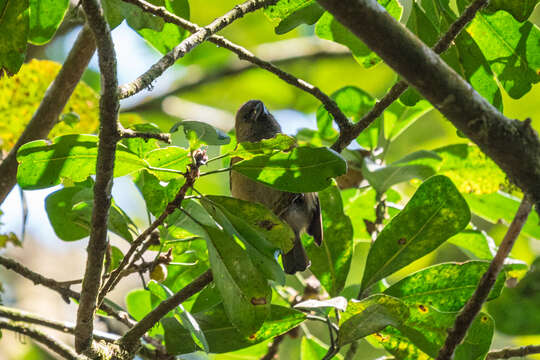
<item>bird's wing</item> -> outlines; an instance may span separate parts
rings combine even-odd
[[[313,215],[307,230],[307,233],[313,236],[315,243],[319,246],[323,243],[323,227],[321,210],[319,198],[316,193],[306,194],[307,195],[312,195],[314,203]]]

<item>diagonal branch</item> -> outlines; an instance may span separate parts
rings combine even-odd
[[[211,282],[213,278],[211,270],[207,270],[207,271],[194,280],[172,296],[162,302],[142,319],[123,336],[119,341],[120,344],[129,351],[138,345],[139,339],[168,313],[176,308],[180,304],[206,287]]]
[[[77,38],[60,71],[46,92],[39,106],[17,142],[6,157],[0,164],[0,203],[1,205],[9,193],[16,183],[16,176],[18,164],[16,158],[17,151],[24,144],[31,141],[39,139],[46,138],[49,133],[56,123],[63,109],[81,78],[95,50],[95,42],[91,30],[86,26],[84,26]]]
[[[248,13],[256,10],[262,7],[275,4],[278,0],[249,0],[241,4],[237,5],[231,10],[208,25],[204,27],[200,28],[165,55],[148,70],[146,72],[130,83],[120,86],[118,90],[118,98],[123,99],[131,96],[150,86],[152,82],[179,59],[206,40],[212,35]]]
[[[395,101],[407,90],[408,86],[405,81],[401,80],[394,84],[383,98],[376,103],[374,107],[359,120],[359,122],[352,126],[349,132],[341,132],[337,140],[332,146],[333,149],[340,152],[346,147],[364,130],[374,121]],[[447,32],[443,35],[433,47],[433,51],[438,54],[441,54],[447,50],[455,39],[459,34],[475,16],[477,12],[483,8],[487,4],[489,0],[475,0],[450,27]]]
[[[313,36],[278,41],[259,45],[253,52],[255,57],[267,59],[265,61],[277,67],[304,61],[309,62],[325,59],[341,58],[349,57],[351,53],[346,47],[342,46],[337,43],[325,42]],[[173,84],[171,88],[165,93],[141,102],[132,106],[126,106],[126,111],[132,111],[143,110],[158,105],[166,98],[172,95],[176,96],[179,94],[188,92],[204,85],[219,81],[225,78],[236,76],[253,69],[260,69],[260,67],[251,62],[242,60],[236,58],[225,66],[225,67],[200,74],[196,71],[190,72],[188,67],[189,75],[185,77],[177,83]],[[215,37],[222,38],[215,35],[209,38],[208,41],[216,43]],[[137,3],[142,5],[140,0],[122,0],[125,1],[137,1]],[[309,89],[300,88],[301,90],[309,91]],[[266,69],[273,73],[272,68]],[[220,47],[226,48],[222,44]],[[339,117],[339,115],[333,114],[335,116]],[[302,82],[298,82],[302,86]],[[182,21],[187,21],[181,18]],[[160,9],[160,7],[154,7]]]
[[[36,329],[21,323],[10,321],[0,319],[0,329],[5,329],[19,333],[29,337],[41,343],[51,350],[62,356],[64,358],[70,360],[79,360],[88,359],[87,357],[79,355],[72,349],[63,343]]]
[[[530,195],[540,212],[540,144],[536,131],[532,129],[529,118],[523,122],[506,117],[480,95],[432,50],[390,15],[386,11],[376,0],[316,0],[339,21],[376,53],[392,68],[429,101],[451,122],[492,159],[523,192]]]
[[[342,132],[347,132],[351,123],[338,107],[334,100],[324,93],[317,87],[282,70],[271,63],[263,60],[257,57],[248,50],[220,36],[213,35],[206,38],[220,47],[225,48],[233,52],[241,59],[249,62],[261,68],[273,73],[286,82],[294,86],[311,94],[320,101],[330,114],[332,114]],[[194,32],[185,42],[192,37],[205,30],[199,26],[169,12],[163,7],[155,6],[144,0],[122,0],[131,3],[140,7],[146,11],[161,17],[166,21],[180,26],[185,29]]]
[[[100,125],[98,151],[96,169],[96,179],[94,187],[94,203],[92,215],[91,232],[87,251],[88,255],[77,316],[77,323],[75,331],[75,349],[80,353],[90,348],[92,341],[94,315],[96,308],[98,292],[100,287],[104,256],[107,246],[107,227],[111,198],[116,147],[118,139],[118,119],[119,102],[116,92],[118,86],[116,56],[109,28],[105,20],[102,8],[97,0],[83,0],[83,7],[87,17],[89,25],[94,34],[98,51],[98,57],[102,83],[102,93],[100,99]]]
[[[540,345],[530,345],[517,348],[507,348],[499,350],[490,351],[487,355],[486,360],[502,359],[506,359],[514,357],[524,357],[528,355],[536,354],[540,354]]]
[[[499,248],[488,269],[480,281],[475,292],[465,305],[463,309],[457,317],[453,328],[448,333],[444,346],[440,349],[437,360],[452,360],[455,349],[463,340],[470,326],[486,300],[504,264],[504,261],[509,254],[519,234],[529,215],[532,206],[527,196],[524,197],[508,230],[501,243]]]

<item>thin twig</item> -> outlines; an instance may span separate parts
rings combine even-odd
[[[0,204],[2,204],[8,194],[15,185],[18,165],[16,158],[17,151],[25,143],[35,140],[45,138],[57,122],[58,118],[82,76],[95,50],[95,42],[91,30],[85,25],[80,32],[60,71],[46,92],[38,108],[23,132],[9,153],[0,164]]]
[[[61,282],[48,278],[29,269],[28,268],[12,259],[7,258],[0,255],[0,265],[4,266],[6,269],[11,270],[28,279],[36,285],[42,285],[54,291],[58,292],[67,303],[70,303],[70,297],[78,301],[80,298],[80,293],[72,290]],[[129,327],[133,326],[133,322],[125,312],[118,312],[104,302],[99,308],[117,320]]]
[[[211,270],[207,270],[207,271],[195,279],[175,294],[162,302],[142,319],[123,336],[119,341],[120,345],[124,348],[130,350],[136,348],[141,337],[157,323],[161,320],[160,319],[190,297],[204,289],[213,279]]]
[[[371,110],[360,119],[358,123],[354,124],[348,132],[341,132],[337,140],[332,146],[333,150],[340,152],[352,142],[364,130],[374,121],[395,101],[407,90],[408,85],[405,81],[401,80],[394,84],[383,98],[377,102]],[[459,34],[475,16],[477,12],[487,4],[489,0],[475,0],[450,27],[447,32],[443,35],[433,47],[433,50],[438,54],[445,52]]]
[[[171,135],[168,133],[154,133],[135,131],[131,129],[127,129],[119,128],[119,137],[124,139],[131,138],[141,138],[145,140],[154,139],[170,144],[171,144]]]
[[[41,343],[64,358],[70,360],[77,360],[88,359],[87,357],[79,355],[72,349],[63,343],[36,329],[25,324],[0,319],[0,329],[5,329],[19,333],[29,337]]]
[[[490,351],[487,355],[486,360],[502,359],[506,359],[514,357],[524,357],[528,355],[536,354],[540,354],[540,345],[530,345],[517,348],[507,348],[499,350]]]
[[[475,292],[465,305],[463,309],[457,317],[453,328],[449,331],[445,343],[438,353],[437,360],[450,360],[453,356],[455,349],[463,340],[470,326],[486,300],[503,266],[505,260],[509,254],[531,210],[532,206],[530,199],[525,195],[508,230],[503,239],[495,256],[491,262],[488,269],[480,281]]]
[[[116,95],[116,90],[118,86],[116,56],[109,28],[104,16],[103,10],[97,0],[83,0],[82,5],[87,17],[87,20],[96,40],[101,78],[100,115],[100,125],[95,185],[90,237],[87,249],[88,255],[77,315],[77,322],[75,334],[75,350],[80,353],[92,346],[93,323],[102,273],[104,256],[107,248],[107,241],[109,210],[111,205],[111,191],[112,187],[116,147],[118,139],[118,119],[119,101]]]
[[[0,318],[6,318],[15,321],[38,325],[57,330],[65,333],[74,334],[75,324],[71,322],[62,322],[45,318],[39,315],[17,309],[6,307],[0,305]],[[100,331],[96,331],[94,334],[95,339],[110,342],[117,340],[120,336],[116,334],[112,334]]]
[[[248,50],[220,36],[214,35],[208,38],[208,41],[212,42],[220,47],[230,50],[234,53],[241,59],[249,62],[278,76],[279,78],[296,87],[311,94],[321,102],[325,108],[334,118],[341,132],[346,132],[352,124],[339,108],[333,99],[323,92],[317,87],[282,70],[271,63],[256,56]],[[169,12],[163,7],[155,6],[144,0],[122,0],[138,6],[146,11],[161,17],[166,21],[180,26],[196,34],[205,30],[197,25],[175,15]]]
[[[275,337],[272,342],[268,345],[268,349],[266,354],[261,357],[260,360],[270,360],[275,359],[278,353],[280,344],[281,344],[285,337],[285,334],[283,334]]]
[[[132,82],[123,85],[118,88],[118,98],[123,99],[132,96],[144,89],[149,87],[154,80],[156,79],[179,59],[206,40],[212,35],[248,13],[256,10],[262,7],[274,4],[278,0],[249,0],[241,4],[237,5],[231,10],[208,25],[196,31],[165,55],[148,70]]]

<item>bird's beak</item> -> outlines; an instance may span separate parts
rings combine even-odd
[[[263,102],[258,102],[252,111],[251,118],[252,121],[257,121],[263,115],[267,116],[269,113],[268,109],[266,107]]]

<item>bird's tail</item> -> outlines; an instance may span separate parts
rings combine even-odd
[[[311,263],[303,246],[300,239],[299,235],[297,234],[293,248],[288,252],[282,255],[282,261],[285,272],[289,274],[293,274],[297,272],[305,271],[309,267]]]

